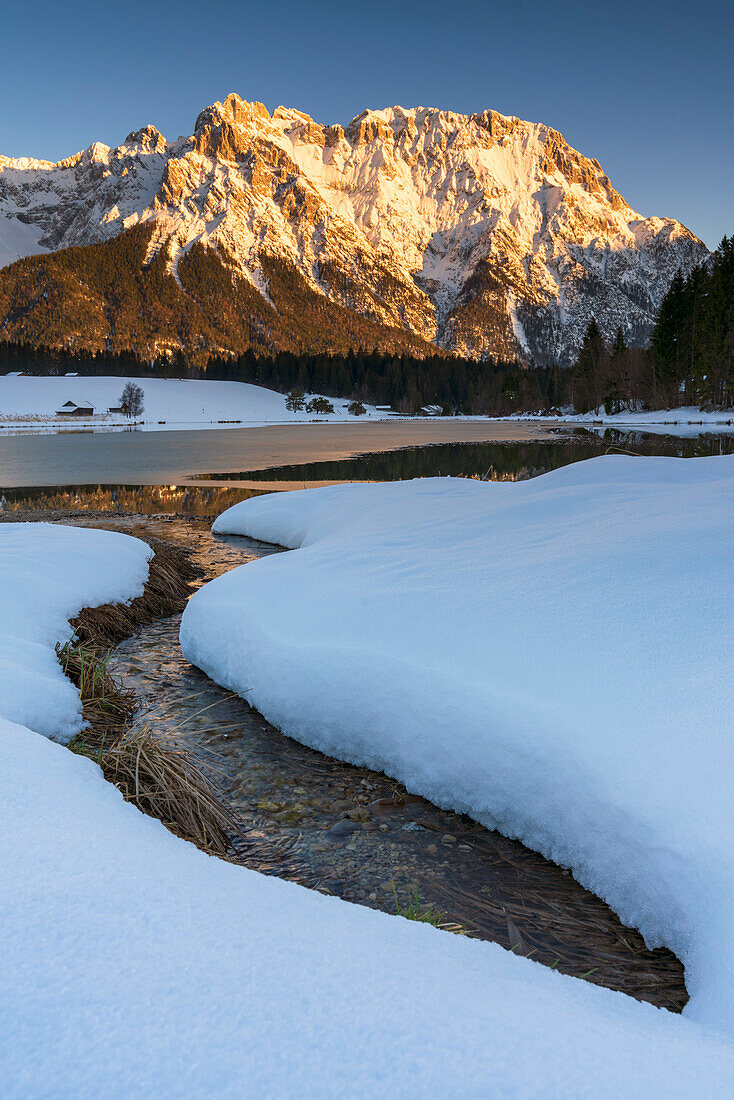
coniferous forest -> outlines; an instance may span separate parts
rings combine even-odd
[[[674,407],[693,404],[705,408],[726,408],[734,406],[734,238],[724,238],[709,263],[694,269],[688,278],[676,275],[662,303],[648,348],[627,347],[621,328],[609,343],[592,318],[573,368],[540,367],[515,361],[437,355],[392,354],[377,350],[310,354],[282,351],[264,355],[250,348],[236,356],[210,358],[204,367],[190,363],[181,351],[151,361],[126,350],[89,352],[51,349],[18,342],[0,342],[0,373],[61,374],[186,377],[248,382],[286,393],[294,389],[385,405],[408,415],[427,408],[440,413],[502,416],[522,412],[549,412],[572,408],[577,412]]]
[[[678,394],[688,404],[701,404],[713,407],[731,407],[734,403],[734,237],[725,237],[714,254],[710,265],[694,269],[688,279],[676,276],[662,304],[652,341],[652,350],[656,367],[656,382],[661,402],[674,403]]]
[[[262,356],[250,350],[236,357],[211,358],[205,368],[189,366],[181,352],[149,362],[130,352],[79,353],[7,342],[0,345],[0,374],[15,371],[41,375],[74,372],[84,375],[145,376],[164,376],[248,382],[286,393],[296,389],[386,406],[408,415],[426,408],[446,414],[505,415],[516,412],[558,408],[567,402],[570,374],[558,368],[538,368],[515,362],[463,358],[440,355],[424,357],[392,356],[376,351],[310,355],[285,352]]]
[[[677,273],[663,300],[648,349],[627,348],[620,330],[611,344],[605,343],[595,321],[590,322],[572,373],[568,399],[578,412],[605,409],[611,413],[627,408],[671,408],[688,405],[714,409],[734,406],[734,238],[725,237],[708,263],[695,268],[687,279]]]

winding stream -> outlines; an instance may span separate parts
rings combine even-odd
[[[649,951],[638,933],[624,926],[606,905],[575,882],[569,873],[521,845],[466,818],[437,808],[384,775],[333,760],[284,736],[243,700],[225,691],[184,660],[178,642],[180,615],[153,623],[120,645],[111,657],[110,670],[140,696],[138,720],[175,733],[218,769],[220,780],[244,827],[238,860],[250,866],[359,903],[393,913],[413,903],[447,926],[460,926],[464,933],[493,941],[545,964],[674,1010],[681,1010],[687,999],[681,963],[668,950]],[[217,538],[201,520],[136,516],[81,521],[162,538],[187,549],[209,578],[279,550],[244,538]]]

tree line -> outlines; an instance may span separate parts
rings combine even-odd
[[[527,367],[519,362],[490,359],[481,360],[445,355],[422,357],[388,355],[379,351],[350,351],[344,354],[298,354],[284,351],[269,355],[259,355],[251,349],[238,356],[211,358],[205,369],[192,365],[181,351],[148,362],[129,351],[101,351],[94,353],[43,348],[7,341],[0,344],[0,374],[16,371],[39,375],[63,375],[69,373],[92,376],[201,378],[252,383],[284,393],[322,394],[354,402],[385,406],[409,415],[425,409],[444,414],[496,415],[556,409],[568,403],[569,372],[560,368]]]
[[[675,276],[661,306],[651,344],[658,398],[666,404],[696,404],[713,408],[731,407],[734,402],[734,237],[724,238],[709,263],[695,268],[686,279],[680,273]]]

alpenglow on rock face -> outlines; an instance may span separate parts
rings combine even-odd
[[[469,116],[428,108],[365,111],[347,126],[324,126],[295,109],[268,110],[233,94],[200,112],[193,135],[168,143],[152,125],[132,133],[114,150],[98,143],[62,162],[0,159],[0,265],[25,254],[103,242],[141,222],[153,222],[147,260],[163,252],[170,272],[178,279],[178,263],[195,241],[205,244],[270,302],[268,276],[272,259],[295,270],[315,291],[361,316],[462,354],[533,357],[538,363],[569,362],[592,315],[610,338],[620,325],[630,343],[645,342],[662,297],[677,269],[686,271],[709,255],[705,245],[673,218],[641,217],[620,197],[598,163],[573,150],[556,130],[489,111]]]

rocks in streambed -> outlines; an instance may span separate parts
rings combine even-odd
[[[360,829],[360,824],[350,819],[342,819],[329,828],[325,835],[333,839],[345,838]]]
[[[361,823],[368,822],[371,818],[370,810],[363,809],[349,810],[344,816],[354,822]]]

